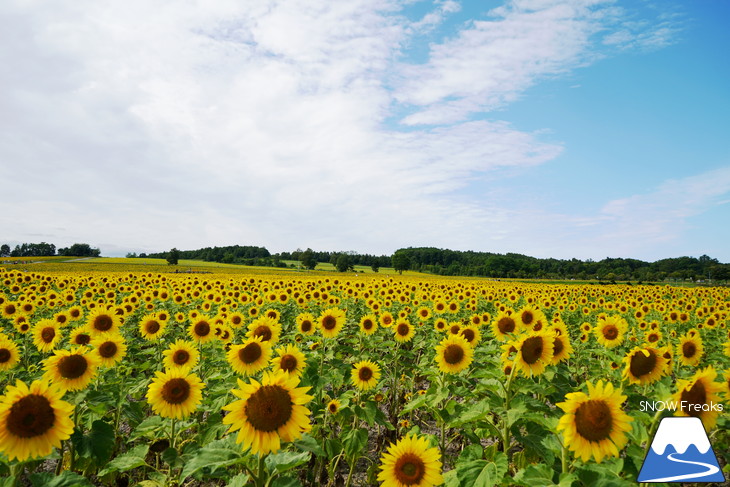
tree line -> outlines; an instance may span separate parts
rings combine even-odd
[[[52,243],[41,242],[39,243],[24,243],[16,245],[12,250],[9,245],[3,243],[0,247],[0,257],[30,257],[53,256],[57,255],[62,256],[95,257],[100,256],[100,249],[91,247],[88,243],[76,243],[68,247],[58,248]]]

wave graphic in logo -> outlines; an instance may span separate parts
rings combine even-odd
[[[666,483],[677,482],[724,482],[725,479],[700,419],[695,417],[667,417],[662,420],[656,433],[637,480],[639,482],[662,482]]]

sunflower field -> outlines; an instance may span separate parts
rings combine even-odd
[[[730,472],[730,422],[725,408],[730,408],[730,292],[727,288],[529,283],[413,276],[266,273],[185,275],[166,272],[26,272],[0,268],[0,486],[235,486],[278,487],[311,486],[634,486],[660,418],[673,414],[700,417],[723,469]],[[658,403],[684,405],[676,410],[655,407]]]

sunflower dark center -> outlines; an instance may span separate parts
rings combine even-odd
[[[278,385],[267,385],[260,388],[254,393],[249,398],[246,402],[245,411],[249,423],[258,431],[269,432],[274,431],[288,422],[292,415],[293,409],[293,405],[289,391]]]
[[[149,334],[153,334],[157,333],[160,329],[161,327],[158,321],[154,320],[149,320],[145,325],[146,332]]]
[[[653,333],[652,333],[648,335],[647,340],[649,343],[653,343],[658,341],[659,338],[657,334]]]
[[[211,330],[210,324],[208,322],[204,321],[200,321],[194,325],[194,330],[195,334],[199,337],[204,337],[210,334]]]
[[[81,333],[75,336],[75,343],[79,345],[86,345],[90,343],[91,339],[90,335],[89,335],[85,333]]]
[[[558,356],[564,349],[564,345],[561,339],[556,337],[553,341],[554,355],[554,356]]]
[[[607,325],[602,331],[603,336],[608,340],[614,340],[618,337],[619,333],[619,331],[617,327],[613,325]]]
[[[542,321],[538,321],[540,320],[536,321],[534,325],[533,324],[533,329],[534,331],[538,331],[542,330],[543,326],[543,325]]]
[[[190,353],[185,350],[176,350],[173,355],[173,362],[178,365],[183,365],[187,363],[190,359]]]
[[[385,326],[389,325],[392,323],[392,319],[391,317],[386,315],[386,316],[383,317],[382,321]]]
[[[397,330],[398,335],[402,336],[404,337],[408,335],[410,331],[410,326],[404,323],[402,323],[398,325]]]
[[[580,405],[575,413],[575,423],[578,434],[589,441],[596,442],[609,438],[612,431],[613,419],[611,411],[608,405],[603,400],[590,400]]]
[[[311,321],[307,320],[305,320],[300,325],[302,332],[306,332],[304,333],[311,331],[312,327],[312,325]]]
[[[82,376],[88,370],[88,363],[85,357],[77,354],[73,354],[61,358],[58,363],[58,370],[61,376],[67,379],[76,379]]]
[[[170,404],[179,404],[187,400],[190,395],[190,385],[184,378],[175,378],[167,381],[162,388],[161,393],[163,400]]]
[[[251,364],[255,362],[262,356],[263,352],[260,344],[256,342],[253,342],[248,344],[239,350],[238,354],[239,358],[243,363],[247,364]]]
[[[44,343],[51,343],[55,337],[56,333],[55,328],[51,327],[45,327],[41,332],[41,337]]]
[[[280,368],[288,372],[292,372],[296,370],[298,363],[297,358],[291,354],[287,354],[282,357],[280,363]]]
[[[60,315],[56,317],[56,322],[60,323],[58,324],[62,324],[66,323],[67,319],[66,315]]]
[[[685,413],[689,414],[690,416],[699,417],[702,412],[702,406],[706,404],[707,398],[706,390],[704,385],[701,381],[697,381],[689,390],[685,389],[681,394],[681,402],[685,401],[691,405]]]
[[[10,361],[11,355],[10,350],[6,348],[0,348],[0,364],[5,363]]]
[[[7,314],[14,314],[16,311],[16,307],[12,304],[10,304],[5,307],[5,309]]]
[[[497,322],[497,326],[500,332],[504,334],[514,332],[516,326],[515,322],[512,318],[508,317],[503,317]]]
[[[458,325],[453,325],[449,328],[449,332],[452,334],[456,335],[460,333],[461,329],[461,326],[457,324]]]
[[[639,351],[631,356],[629,369],[631,374],[635,377],[640,377],[651,373],[654,371],[657,364],[657,356],[653,351],[649,350],[649,354],[647,357],[643,352]]]
[[[690,358],[694,357],[697,351],[697,349],[694,343],[690,342],[685,342],[682,347],[683,355],[686,358]]]
[[[99,355],[104,358],[110,358],[114,357],[117,353],[118,348],[116,344],[111,341],[107,341],[100,345],[98,349]]]
[[[374,324],[371,319],[368,319],[364,320],[362,325],[364,330],[369,330],[373,328]]]
[[[237,316],[233,316],[231,320],[232,324],[235,326],[240,325],[242,322],[241,317]]]
[[[360,380],[366,382],[370,380],[373,376],[373,372],[369,367],[365,366],[362,366],[358,371],[358,376]]]
[[[460,364],[463,360],[465,356],[465,352],[463,348],[459,345],[455,344],[449,344],[445,349],[443,353],[443,358],[446,363],[453,365]]]
[[[322,323],[322,327],[327,330],[333,330],[336,326],[336,319],[332,316],[328,315],[323,318]]]
[[[329,411],[332,413],[333,413],[337,412],[338,409],[337,404],[333,403],[330,403],[328,407]]]
[[[473,329],[468,328],[461,330],[461,334],[470,344],[476,337],[476,335]]]
[[[532,323],[534,319],[534,317],[533,313],[529,311],[526,311],[521,314],[522,322],[526,325],[528,325]]]
[[[262,341],[269,341],[272,339],[273,333],[270,327],[266,326],[267,325],[263,325],[256,328],[253,333],[253,336],[257,337],[261,337]]]
[[[22,398],[13,404],[7,417],[6,424],[7,429],[13,436],[23,438],[32,438],[43,434],[53,427],[55,420],[55,412],[49,401],[46,397],[39,395],[29,395]]]
[[[411,453],[405,453],[400,456],[396,462],[394,470],[396,479],[403,485],[419,485],[424,476],[427,469],[424,462],[418,455]]]
[[[534,337],[530,337],[525,340],[521,348],[522,357],[525,362],[530,365],[535,363],[539,360],[543,353],[544,345],[543,339],[538,336]]]
[[[101,331],[107,331],[111,329],[113,325],[113,321],[111,317],[103,314],[98,316],[94,319],[93,326],[96,330]]]

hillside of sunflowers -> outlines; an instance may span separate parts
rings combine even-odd
[[[730,292],[729,288],[531,283],[417,275],[346,274],[248,270],[244,273],[212,267],[205,273],[176,273],[161,267],[79,266],[48,262],[24,269],[0,268],[0,487],[15,486],[272,486],[630,486],[634,485],[660,420],[670,414],[700,417],[723,470],[730,473],[730,328]],[[684,404],[675,411],[650,405]]]

